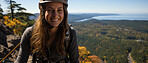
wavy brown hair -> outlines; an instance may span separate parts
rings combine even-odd
[[[59,53],[57,54],[64,55],[65,55],[65,50],[64,52],[65,48],[64,43],[65,39],[66,31],[68,31],[67,18],[68,14],[67,10],[66,5],[63,6],[64,10],[64,18],[60,25],[59,26],[59,27],[56,33],[56,41],[55,38],[52,43],[51,41],[48,40],[53,37],[48,36],[50,35],[49,30],[50,32],[50,27],[45,20],[44,13],[46,12],[43,10],[46,8],[40,5],[39,6],[40,10],[40,14],[34,25],[31,38],[30,40],[31,46],[31,51],[32,49],[33,53],[38,52],[40,52],[38,53],[44,56],[48,56],[50,52],[49,53],[48,48],[50,48],[53,44],[53,42],[57,42],[56,43],[56,46],[53,47],[55,47],[57,52]],[[48,44],[48,45],[45,44],[49,43]]]

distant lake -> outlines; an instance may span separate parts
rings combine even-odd
[[[91,19],[104,20],[148,20],[148,14],[118,14],[120,15],[116,15],[102,16],[96,16],[91,18],[85,19],[83,19],[76,22],[81,22],[86,21]]]

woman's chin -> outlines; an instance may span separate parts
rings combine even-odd
[[[58,27],[60,25],[58,24],[49,24],[54,27]]]

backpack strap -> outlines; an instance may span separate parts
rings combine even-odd
[[[36,61],[36,54],[34,52],[32,55],[32,63],[35,63]]]
[[[73,28],[71,24],[68,24],[68,31],[66,33],[65,41],[65,45],[66,53],[69,47],[69,45],[71,38],[70,40],[71,35],[70,34],[72,29],[74,29],[74,26]]]
[[[70,27],[68,27],[68,31],[66,32],[65,41],[64,45],[66,50],[66,52],[70,41]]]
[[[74,31],[74,27],[70,24],[68,24],[68,31],[66,33],[65,42],[65,46],[66,54],[65,63],[70,63],[69,54],[67,53],[70,46],[69,47],[70,42],[71,38],[70,40],[71,36],[70,33],[71,35],[71,30],[73,29]]]

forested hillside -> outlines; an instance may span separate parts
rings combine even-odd
[[[148,25],[148,21],[124,21],[126,20],[114,21],[110,20],[106,21],[92,20],[90,20],[85,22],[71,23],[75,28],[77,33],[78,42],[79,46],[84,46],[89,50],[91,55],[96,55],[100,58],[105,62],[110,63],[127,63],[128,61],[127,57],[130,52],[131,54],[132,59],[133,57],[134,62],[139,63],[147,63],[148,61],[148,35],[147,31]]]

